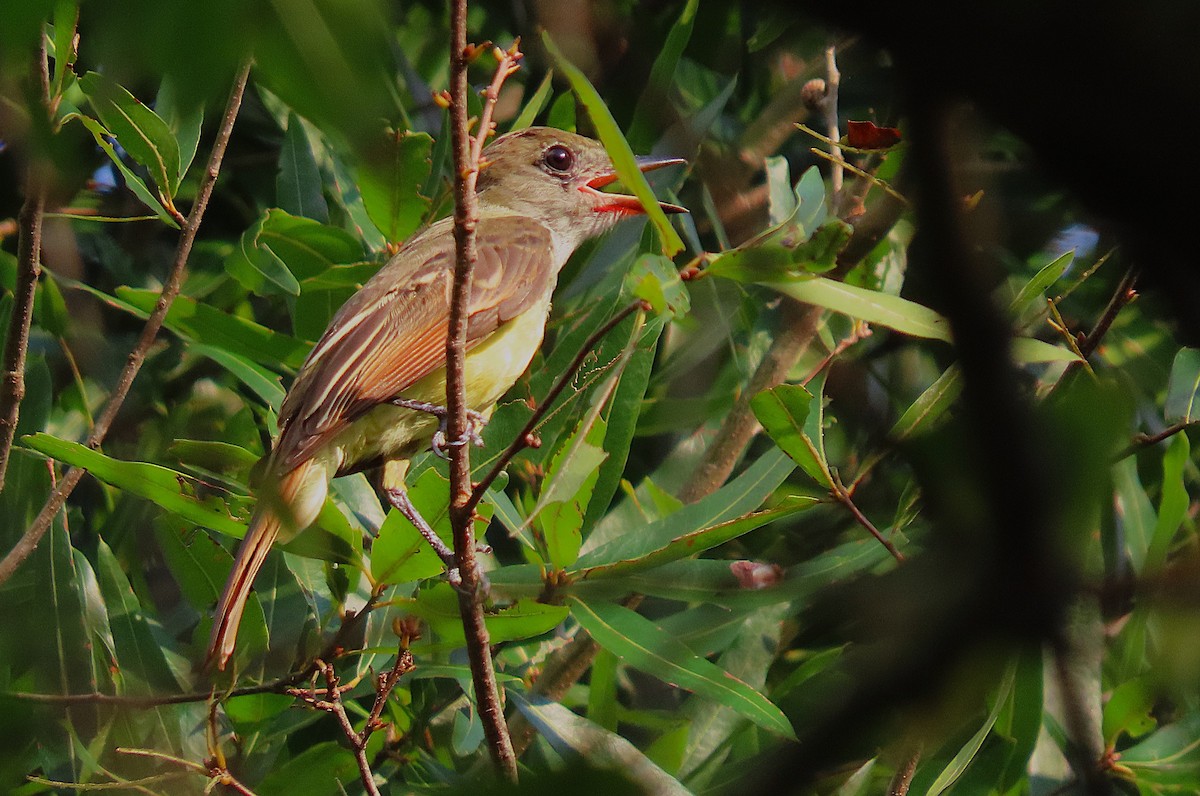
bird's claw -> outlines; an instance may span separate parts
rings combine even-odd
[[[446,435],[447,420],[444,412],[440,417],[439,429],[434,433],[431,443],[431,448],[436,455],[444,459],[448,458],[447,448],[463,446],[469,442],[478,447],[483,447],[484,441],[480,432],[486,424],[486,417],[480,412],[468,409],[466,410],[467,426],[462,436],[455,440],[447,440]]]

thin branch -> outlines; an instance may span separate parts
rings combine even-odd
[[[1079,341],[1079,350],[1084,358],[1090,357],[1097,349],[1121,310],[1135,299],[1137,295],[1136,288],[1138,273],[1136,267],[1128,269],[1114,292],[1101,316],[1091,331],[1084,338]]]
[[[1134,435],[1132,442],[1114,457],[1113,461],[1118,462],[1138,452],[1143,449],[1157,444],[1200,423],[1196,419],[1186,421],[1180,421],[1168,426],[1159,432],[1152,434],[1141,433]]]
[[[3,352],[3,378],[0,382],[0,492],[4,487],[7,467],[19,417],[20,404],[25,394],[24,374],[35,293],[41,270],[41,244],[49,165],[36,150],[31,155],[26,177],[25,200],[18,216],[18,258],[13,307]],[[39,79],[39,98],[42,112],[48,113],[50,105],[48,64],[45,37],[39,35],[35,69]]]
[[[856,521],[881,543],[899,563],[905,561],[905,557],[892,542],[885,537],[857,506],[850,491],[835,476],[833,480],[833,486],[830,491],[830,495],[838,502],[848,509]]]
[[[831,142],[840,140],[840,132],[838,102],[840,83],[840,73],[836,61],[836,45],[831,44],[825,48],[825,58],[826,74],[825,78],[826,90],[825,98],[821,105],[828,136]],[[839,206],[843,183],[844,158],[839,148],[831,143],[829,154],[832,166],[830,175],[831,185],[831,205],[836,213]]]
[[[472,52],[467,45],[467,0],[456,0],[451,4],[450,89],[451,145],[454,169],[454,233],[456,253],[446,347],[446,389],[447,433],[451,441],[461,440],[468,429],[465,393],[465,342],[471,277],[477,258],[475,234],[479,216],[476,184],[480,163],[473,150],[480,151],[490,129],[490,120],[499,84],[513,69],[520,55],[515,45],[509,52],[497,50],[500,60],[493,83],[497,89],[486,97],[478,138],[473,143],[469,134],[467,69]],[[490,649],[481,596],[481,577],[476,560],[468,446],[453,445],[450,454],[450,503],[448,510],[459,577],[458,597],[467,651],[480,718],[494,766],[505,779],[517,781],[516,759],[504,717]]]
[[[566,386],[571,383],[584,362],[594,351],[600,341],[625,319],[643,307],[643,302],[637,301],[626,306],[590,335],[581,346],[573,360],[562,373],[533,412],[528,421],[505,451],[500,454],[490,471],[474,486],[468,507],[473,510],[485,494],[487,490],[513,458],[523,450],[535,444],[537,428]]]
[[[250,65],[247,61],[237,76],[212,148],[206,171],[201,181],[192,209],[180,234],[173,265],[153,311],[147,320],[137,343],[129,355],[112,394],[87,438],[88,447],[95,448],[104,440],[132,385],[182,285],[192,247],[216,182],[249,75]],[[61,479],[26,532],[0,563],[0,585],[8,580],[20,565],[34,550],[86,470],[73,466]]]
[[[908,792],[922,754],[921,745],[916,745],[906,754],[904,759],[899,765],[887,789],[887,796],[905,796]]]

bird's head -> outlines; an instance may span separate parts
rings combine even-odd
[[[623,217],[644,213],[641,203],[635,196],[600,190],[618,180],[613,165],[603,145],[592,139],[552,128],[532,127],[499,137],[483,152],[484,164],[477,183],[481,201],[485,206],[499,207],[536,218],[549,226],[575,245],[608,229]],[[646,171],[685,162],[676,158],[638,157],[639,169]],[[687,212],[684,207],[660,202],[660,208],[669,213]]]

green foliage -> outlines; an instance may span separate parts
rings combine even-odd
[[[1077,214],[1056,189],[970,179],[988,224],[964,224],[990,259],[992,308],[1011,333],[1001,384],[985,385],[919,243],[920,215],[873,184],[849,177],[842,197],[830,197],[829,167],[793,123],[808,113],[797,92],[823,58],[824,37],[786,10],[691,1],[670,6],[614,4],[590,31],[606,41],[595,51],[569,26],[515,18],[504,4],[472,4],[472,35],[506,44],[518,32],[531,52],[497,109],[500,131],[542,123],[597,135],[651,215],[583,248],[562,272],[542,352],[490,419],[471,460],[475,479],[489,472],[559,380],[568,379],[525,448],[484,496],[476,526],[488,584],[485,621],[511,724],[527,721],[538,733],[522,762],[520,791],[611,786],[656,793],[743,792],[756,775],[808,794],[880,793],[920,747],[910,793],[1078,793],[1084,769],[1143,794],[1200,789],[1200,656],[1193,498],[1200,477],[1187,433],[1200,417],[1200,350],[1182,345],[1152,293],[1120,306],[1100,346],[1085,360],[1079,335],[1103,318],[1127,257],[1044,245]],[[365,755],[382,793],[477,791],[488,754],[465,659],[459,595],[423,537],[361,474],[337,480],[315,526],[270,554],[255,584],[228,673],[203,668],[212,612],[253,506],[257,472],[287,387],[336,310],[413,232],[450,211],[448,122],[429,94],[446,86],[445,11],[438,3],[134,2],[119,16],[93,3],[27,1],[0,5],[0,91],[6,121],[1,229],[17,215],[30,152],[54,172],[16,442],[0,499],[0,549],[12,549],[68,466],[89,470],[37,549],[0,590],[0,790],[19,794],[117,786],[155,793],[203,793],[222,765],[253,793],[364,793],[358,763],[312,664],[319,655],[335,669],[352,734],[368,728],[379,676],[411,652],[414,665],[380,703]],[[252,53],[252,83],[180,294],[103,446],[83,444],[149,314],[198,189],[231,74]],[[995,501],[988,487],[1006,480],[978,409],[1012,386],[1028,438],[1018,439],[1035,486]],[[896,103],[889,61],[859,42],[843,53],[843,121]],[[418,455],[407,478],[410,498],[440,537],[450,541],[445,463]],[[966,163],[1000,162],[1027,177],[1031,160],[1009,134],[978,120]],[[882,156],[845,155],[905,194],[924,178],[899,146]],[[0,319],[8,330],[17,279],[16,236],[5,231],[0,252]],[[763,432],[725,456],[727,471],[702,490],[732,420]],[[564,652],[589,635],[596,655],[579,680],[560,680]],[[23,79],[43,35],[52,115]],[[695,168],[641,175],[632,157],[651,152],[687,157]],[[586,341],[632,301],[641,302],[570,370]],[[1035,507],[1037,528],[1004,526],[1010,506]],[[681,201],[693,215],[666,218],[651,197]],[[476,88],[492,78],[486,51],[470,72]]]

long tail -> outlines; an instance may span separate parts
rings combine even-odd
[[[253,582],[273,544],[282,536],[285,542],[314,521],[324,501],[328,485],[327,475],[319,464],[310,460],[282,476],[268,494],[261,496],[244,538],[239,547],[234,565],[216,608],[205,665],[223,670],[233,653],[238,630]]]

